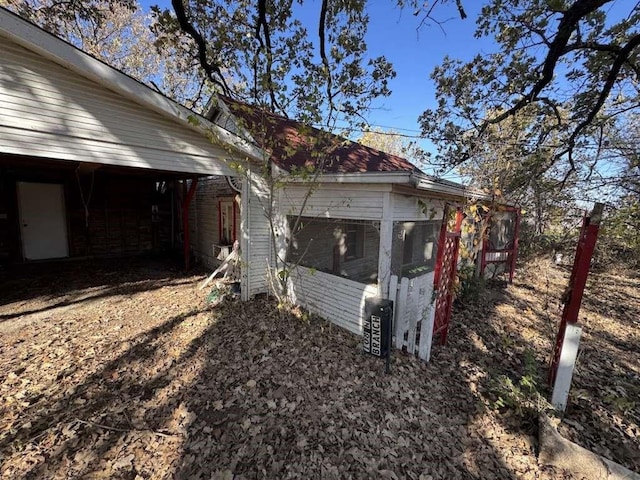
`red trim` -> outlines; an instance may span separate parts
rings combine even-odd
[[[220,242],[223,238],[222,207],[222,203],[228,202],[230,201],[232,205],[232,229],[230,241],[231,245],[233,245],[237,239],[236,233],[237,231],[237,222],[238,206],[235,198],[232,197],[228,198],[223,198],[218,201],[218,222],[219,232],[218,238]]]
[[[462,210],[459,206],[456,212],[456,220],[454,233],[459,233],[461,232],[461,228],[464,217]]]
[[[445,243],[446,239],[447,228],[449,213],[449,206],[445,205],[444,209],[443,218],[441,229],[438,242],[438,249],[436,259],[436,265],[434,275],[434,289],[438,290],[437,289],[440,281],[442,265],[442,259],[444,252]]]
[[[189,207],[195,193],[198,183],[198,179],[196,176],[192,181],[188,192],[182,204],[183,216],[183,226],[184,256],[185,270],[188,271],[190,267],[190,246],[189,223]]]

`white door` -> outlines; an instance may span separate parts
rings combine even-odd
[[[58,184],[18,182],[18,192],[23,255],[25,259],[31,260],[68,257],[68,247],[63,185]]]

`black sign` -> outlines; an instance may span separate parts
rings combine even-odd
[[[391,345],[391,339],[392,335],[391,331],[392,315],[393,310],[391,301],[383,299],[373,298],[365,299],[365,316],[363,324],[363,348],[364,352],[380,357],[386,357],[389,353]]]

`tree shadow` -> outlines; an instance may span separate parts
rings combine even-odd
[[[165,258],[133,257],[96,260],[79,260],[51,261],[14,265],[6,270],[0,271],[0,306],[15,302],[24,302],[41,297],[49,299],[63,296],[70,293],[81,295],[83,291],[97,288],[114,289],[128,282],[149,282],[171,278],[184,274],[179,264]]]
[[[535,389],[545,398],[550,398],[550,389],[546,380],[550,358],[562,313],[556,300],[565,285],[541,282],[521,274],[513,286],[506,289],[491,289],[481,303],[459,308],[454,317],[453,343],[459,345],[462,352],[468,344],[482,345],[480,349],[466,349],[471,364],[481,366],[487,374],[479,386],[480,392],[502,415],[506,428],[530,433],[533,439],[537,435],[536,412],[537,406],[531,397],[530,381],[535,381]],[[640,348],[637,343],[611,334],[606,325],[596,324],[585,328],[567,410],[564,414],[561,432],[569,439],[631,469],[640,470],[640,443],[637,436],[640,405],[636,400],[639,394],[637,366],[629,370],[629,359],[636,358]],[[597,296],[590,292],[586,294],[580,317],[592,317],[595,309],[609,298],[608,294]],[[614,299],[618,306],[630,305],[627,298]],[[524,410],[513,402],[524,400]],[[493,318],[493,322],[486,322],[486,318]]]
[[[114,352],[93,363],[94,370],[67,369],[59,358],[50,385],[37,392],[28,392],[2,413],[9,428],[0,430],[0,451],[5,458],[0,473],[17,478],[52,478],[56,476],[127,478],[215,478],[230,474],[243,478],[394,478],[418,478],[423,474],[438,478],[522,478],[535,462],[536,425],[527,412],[517,412],[515,406],[499,406],[495,379],[508,376],[517,386],[533,365],[543,377],[552,340],[533,346],[525,328],[545,328],[544,310],[511,288],[489,291],[480,303],[456,309],[448,345],[435,348],[429,365],[394,351],[391,375],[384,374],[384,361],[361,353],[360,338],[299,310],[280,310],[269,299],[259,298],[247,303],[225,302],[211,312],[200,302],[133,336],[106,342],[98,352]],[[13,379],[6,377],[4,386],[20,393],[26,373],[13,371]],[[527,315],[530,325],[517,322],[517,315]],[[541,391],[546,392],[543,379],[537,378]],[[546,471],[551,479],[560,472]],[[499,313],[503,320],[488,320]],[[611,428],[604,422],[595,429]],[[48,354],[57,353],[53,343]]]

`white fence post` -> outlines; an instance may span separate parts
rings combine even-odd
[[[561,411],[565,411],[566,407],[576,361],[582,328],[569,323],[566,327],[561,353],[556,375],[551,402],[554,407]]]

